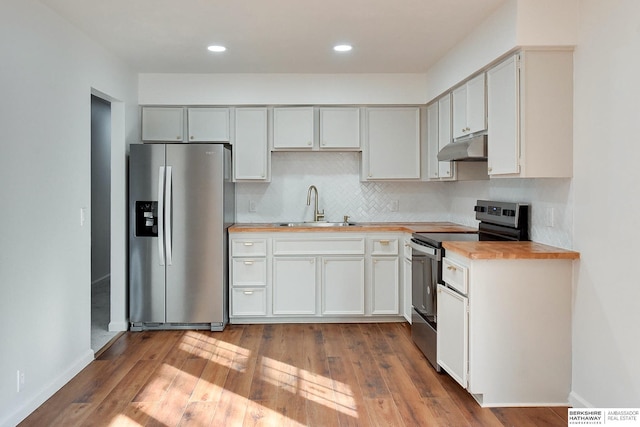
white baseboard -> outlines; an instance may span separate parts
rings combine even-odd
[[[576,408],[593,408],[594,406],[586,400],[579,395],[573,391],[572,391],[569,396],[569,402],[571,407]]]
[[[112,322],[114,321],[110,322],[108,326],[108,330],[113,332],[126,331],[128,330],[128,322],[124,321],[125,322]]]
[[[83,369],[94,360],[94,351],[89,349],[75,362],[64,372],[47,385],[41,390],[26,400],[24,404],[16,408],[14,412],[10,414],[5,418],[0,420],[0,426],[15,426],[22,421],[54,394],[58,391]]]

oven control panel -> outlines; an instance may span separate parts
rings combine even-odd
[[[498,202],[494,201],[478,200],[474,209],[476,213],[476,219],[481,221],[503,225],[518,228],[521,221],[528,221],[528,213],[529,205],[520,203],[508,202]]]

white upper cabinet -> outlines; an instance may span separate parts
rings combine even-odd
[[[186,121],[185,120],[185,107],[142,107],[142,141],[152,142],[229,142],[229,108],[186,108]]]
[[[270,178],[270,156],[268,144],[268,110],[264,107],[244,107],[235,109],[235,118],[233,147],[234,177],[236,181],[241,181],[245,180],[254,181],[268,181]]]
[[[428,179],[439,179],[439,163],[437,158],[437,154],[439,150],[438,121],[438,102],[434,102],[427,107],[426,117],[427,135],[427,152],[428,174]]]
[[[309,150],[313,149],[314,143],[314,107],[275,107],[273,110],[273,146],[274,150],[283,149],[300,149]]]
[[[538,178],[571,177],[573,169],[573,115],[573,52],[565,50],[533,50],[520,52],[487,71],[488,160],[488,172],[493,177],[515,177]]]
[[[230,140],[229,135],[229,108],[187,108],[188,124],[188,142],[227,142]]]
[[[439,150],[452,141],[451,134],[451,92],[428,105],[426,111],[426,122],[427,126],[426,137],[428,147],[427,151],[428,173],[425,175],[427,180],[431,181],[438,180],[442,181],[465,180],[484,180],[488,179],[486,162],[460,162],[438,161],[437,157]]]
[[[373,107],[366,109],[365,136],[365,142],[363,148],[362,178],[366,180],[420,179],[420,107]]]
[[[320,149],[360,150],[360,109],[357,107],[320,107],[319,112],[320,127],[319,131]]]
[[[485,74],[483,73],[468,81],[453,91],[453,137],[454,139],[475,133],[481,131],[486,130],[485,87]]]
[[[184,110],[180,107],[142,107],[142,140],[152,142],[182,142],[184,139]]]
[[[438,149],[440,150],[452,141],[451,126],[451,95],[447,94],[438,100]],[[438,176],[440,179],[447,178],[453,178],[454,174],[454,166],[453,162],[445,161],[440,161],[438,164]]]
[[[516,55],[508,59],[487,72],[488,90],[488,126],[489,130],[488,149],[490,160],[488,161],[489,173],[493,175],[508,174],[519,174],[519,154],[520,150],[519,125],[519,82],[517,76],[517,66]]]

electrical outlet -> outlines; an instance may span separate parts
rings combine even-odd
[[[256,202],[254,200],[250,200],[249,203],[249,212],[256,212]]]
[[[17,370],[17,392],[20,393],[24,387],[25,383],[25,375],[23,371]]]
[[[395,212],[397,212],[399,208],[399,201],[397,200],[392,200],[389,205],[389,207],[390,211]]]

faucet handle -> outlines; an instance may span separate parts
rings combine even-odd
[[[324,212],[324,208],[322,211],[318,211],[316,215],[316,221],[323,221],[325,216]]]
[[[344,215],[343,220],[344,223],[348,223],[350,218],[350,216],[348,215]]]

